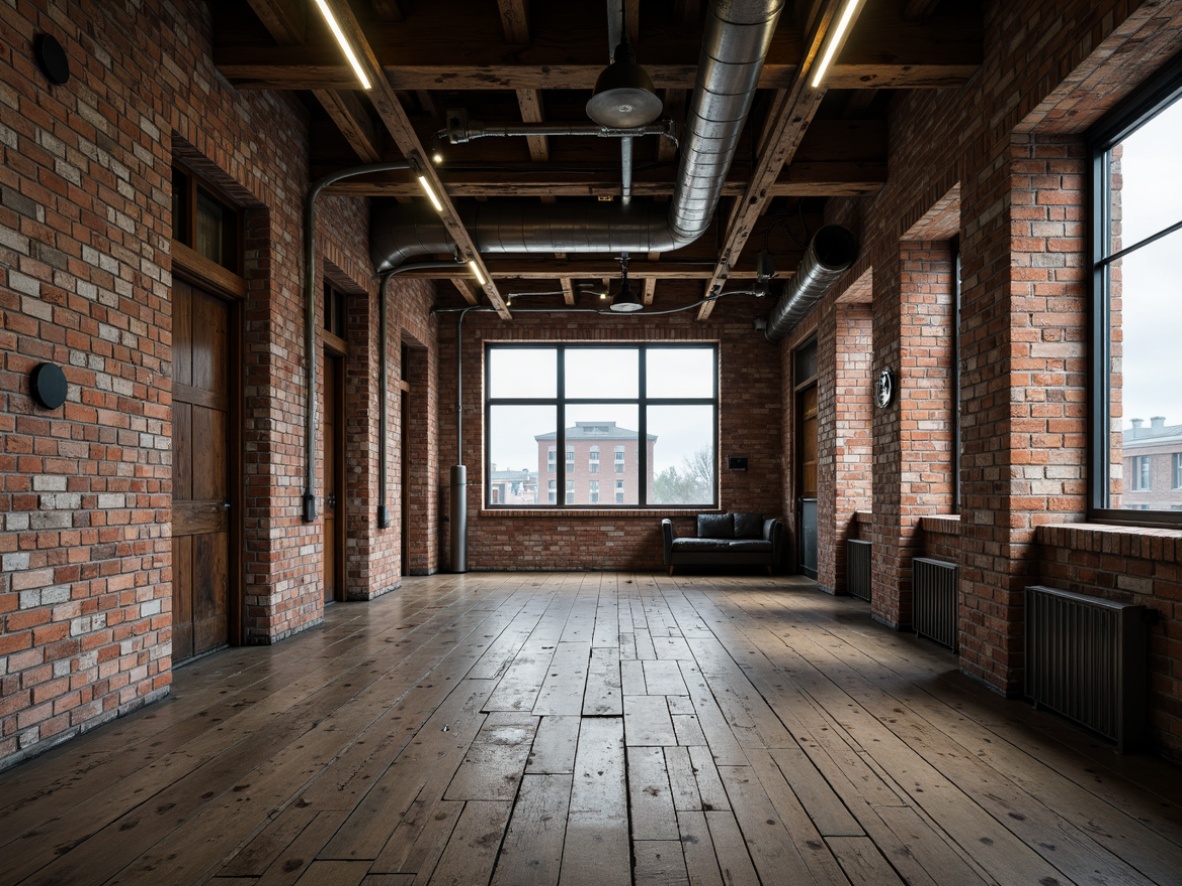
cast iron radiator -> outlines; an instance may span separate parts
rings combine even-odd
[[[1144,606],[1118,603],[1099,598],[1038,586],[1026,587],[1026,646],[1025,693],[1036,705],[1049,708],[1115,741],[1120,751],[1132,750],[1144,742],[1147,717],[1146,704],[1147,612]]]
[[[846,562],[847,592],[852,595],[868,602],[871,600],[871,542],[849,539],[846,545]]]
[[[958,568],[955,564],[926,558],[913,558],[913,626],[918,635],[927,637],[954,651],[958,649]]]

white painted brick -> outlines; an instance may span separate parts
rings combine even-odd
[[[6,572],[29,569],[30,555],[28,552],[16,552],[14,553],[4,554],[2,560],[2,570]]]

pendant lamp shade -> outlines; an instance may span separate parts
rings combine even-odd
[[[624,276],[620,289],[613,299],[609,309],[616,313],[633,312],[641,310],[643,305],[639,295],[632,289],[628,280]]]
[[[642,126],[657,120],[663,109],[663,103],[655,92],[651,79],[643,68],[635,62],[630,46],[625,41],[617,47],[614,60],[598,77],[592,97],[586,105],[587,116],[594,122],[607,128],[622,129]]]

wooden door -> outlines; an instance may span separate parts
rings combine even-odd
[[[322,426],[324,487],[323,538],[324,562],[324,601],[328,603],[342,598],[344,583],[344,545],[342,535],[344,524],[343,490],[344,492],[342,435],[343,429],[343,359],[332,352],[325,352],[324,364]]]
[[[799,427],[798,445],[799,459],[798,481],[799,495],[799,559],[801,571],[815,579],[817,572],[817,472],[818,450],[818,390],[815,384],[798,393]]]
[[[179,279],[173,286],[173,659],[176,663],[227,644],[230,638],[232,567],[230,430],[232,421],[230,362],[230,304]]]
[[[409,563],[410,549],[408,536],[409,518],[409,498],[408,494],[409,470],[409,403],[410,399],[408,391],[404,386],[400,394],[400,462],[399,491],[401,522],[400,539],[401,566],[400,573],[404,576],[409,575]]]

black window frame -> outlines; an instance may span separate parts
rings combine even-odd
[[[1091,354],[1088,401],[1089,407],[1088,449],[1088,519],[1093,522],[1141,526],[1182,527],[1182,512],[1110,508],[1108,493],[1111,486],[1111,425],[1109,413],[1109,382],[1111,362],[1107,280],[1107,267],[1119,259],[1182,228],[1181,220],[1133,244],[1123,245],[1120,250],[1107,254],[1110,236],[1107,153],[1167,108],[1182,100],[1182,57],[1181,53],[1087,132],[1087,143],[1090,162],[1091,220],[1089,233]],[[1134,492],[1131,477],[1126,479],[1125,492]]]
[[[720,424],[719,367],[720,350],[718,341],[639,342],[627,341],[597,342],[547,342],[491,341],[485,343],[484,366],[484,435],[488,441],[493,407],[511,405],[553,406],[555,410],[556,451],[566,451],[566,407],[590,404],[635,405],[638,413],[637,442],[638,475],[636,504],[620,504],[613,502],[596,504],[582,503],[567,504],[565,498],[567,468],[565,459],[556,459],[556,471],[551,475],[564,496],[555,496],[557,502],[542,501],[541,489],[535,505],[492,504],[490,500],[491,447],[485,446],[484,462],[485,468],[484,497],[487,509],[516,511],[532,509],[560,512],[564,510],[592,509],[665,511],[682,510],[702,511],[718,509],[720,480],[719,443]],[[710,431],[713,448],[712,500],[708,503],[678,504],[649,504],[647,436],[648,406],[712,406],[713,419]],[[633,349],[638,351],[637,397],[565,397],[565,350],[612,350]],[[556,395],[552,397],[491,397],[489,380],[490,355],[497,349],[514,350],[531,349],[555,351],[556,359]],[[665,351],[674,349],[709,350],[712,355],[712,396],[700,398],[648,397],[647,392],[647,355],[649,351]]]

